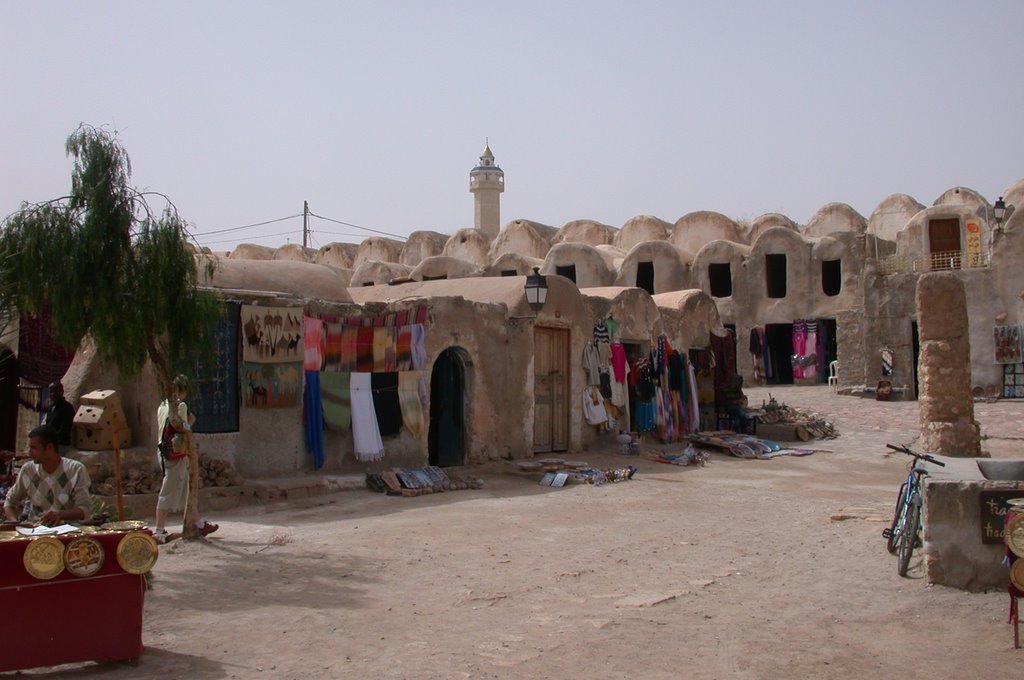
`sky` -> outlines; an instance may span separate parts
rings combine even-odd
[[[788,1],[483,2],[409,1],[327,2],[0,2],[0,214],[68,193],[71,167],[63,141],[82,122],[116,131],[131,158],[135,186],[169,195],[200,244],[227,251],[241,241],[271,246],[302,242],[303,200],[318,217],[310,219],[311,246],[359,241],[378,232],[402,237],[420,229],[450,233],[474,224],[468,175],[488,141],[505,175],[501,220],[528,219],[557,227],[584,217],[618,227],[636,215],[653,215],[671,223],[693,210],[715,210],[741,221],[777,211],[805,224],[824,204],[846,202],[866,217],[887,195],[905,192],[927,206],[950,187],[970,186],[992,201],[1024,176],[1024,89],[1019,85],[1024,57],[1024,3],[1019,0]]]

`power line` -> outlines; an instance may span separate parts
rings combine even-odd
[[[402,240],[406,240],[406,237],[379,230],[373,229],[323,216],[310,212],[309,214],[314,217],[346,226],[391,237]]]
[[[254,241],[257,239],[269,239],[273,237],[288,237],[295,236],[295,231],[281,231],[277,233],[263,233],[256,237],[248,237]],[[213,246],[219,243],[238,243],[237,239],[222,239],[219,241],[208,241],[203,243],[204,246]]]
[[[237,231],[254,227],[261,226],[296,218],[302,216],[302,212],[294,215],[240,226],[236,227],[193,234],[194,237],[212,235]]]

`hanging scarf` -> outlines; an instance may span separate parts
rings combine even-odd
[[[324,420],[320,392],[319,371],[305,371],[305,392],[303,402],[305,430],[305,443],[308,452],[312,454],[314,462],[314,468],[318,471],[324,464]]]

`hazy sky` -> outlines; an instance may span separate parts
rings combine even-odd
[[[927,205],[953,185],[969,186],[992,200],[1024,175],[1022,0],[745,2],[412,2],[0,2],[0,217],[14,211],[22,200],[39,201],[67,193],[70,168],[63,141],[81,121],[117,129],[132,159],[136,185],[169,194],[205,245],[224,250],[241,241],[273,245],[301,241],[301,218],[217,235],[211,232],[301,213],[303,200],[319,215],[400,235],[424,229],[446,232],[474,225],[468,177],[487,139],[506,175],[501,222],[524,218],[555,226],[586,217],[618,227],[635,215],[650,214],[670,222],[693,210],[717,210],[739,220],[779,211],[803,224],[826,202],[845,201],[866,216],[890,193],[907,193]],[[360,240],[369,234],[314,218],[313,245]]]

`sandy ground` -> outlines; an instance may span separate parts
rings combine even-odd
[[[356,491],[222,514],[220,531],[207,540],[164,547],[145,609],[145,653],[137,665],[116,663],[34,671],[31,676],[88,678],[868,678],[1012,677],[1024,664],[1024,650],[1013,650],[1005,592],[974,594],[925,584],[917,558],[909,578],[900,578],[880,535],[904,472],[906,460],[884,456],[884,442],[913,442],[917,432],[917,403],[883,403],[832,394],[827,388],[772,388],[780,401],[828,416],[843,433],[837,440],[811,442],[820,451],[806,458],[743,460],[715,454],[704,468],[685,468],[590,452],[571,455],[597,465],[638,464],[635,480],[597,487],[544,488],[500,463],[483,470],[486,488],[407,499]],[[977,404],[986,447],[997,457],[1024,456],[1024,403]],[[861,518],[833,522],[832,515],[845,510]],[[752,389],[750,403],[761,403],[768,390]]]

